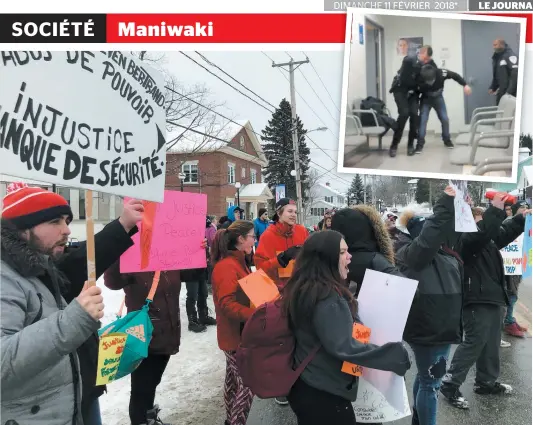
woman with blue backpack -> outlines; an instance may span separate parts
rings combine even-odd
[[[217,320],[217,338],[219,347],[224,353],[226,357],[226,373],[224,389],[224,398],[226,410],[226,418],[225,425],[245,425],[252,403],[254,395],[250,389],[244,385],[237,367],[236,358],[236,352],[241,341],[241,335],[244,325],[254,312],[249,299],[241,288],[238,281],[251,273],[246,259],[252,252],[255,242],[254,226],[252,222],[237,220],[226,228],[217,231],[211,249],[211,260],[214,267],[212,277],[213,298]]]
[[[407,350],[401,342],[388,343],[381,346],[360,342],[352,337],[352,331],[355,323],[361,323],[358,314],[357,301],[344,283],[348,275],[351,258],[347,244],[339,232],[327,230],[312,234],[307,240],[296,260],[294,272],[284,289],[281,304],[282,311],[288,316],[290,326],[295,337],[294,364],[296,368],[315,353],[293,386],[288,397],[289,404],[297,417],[299,425],[356,425],[355,414],[351,403],[357,399],[358,377],[340,371],[344,361],[363,367],[394,372],[403,377],[411,365]]]

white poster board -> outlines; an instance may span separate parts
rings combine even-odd
[[[455,189],[456,195],[454,199],[455,215],[455,232],[461,232],[470,233],[478,231],[476,223],[473,216],[471,207],[467,202],[468,195],[467,190],[467,182],[458,182],[458,184],[453,184],[450,180],[450,185]]]
[[[503,258],[503,263],[504,267],[505,275],[522,275],[523,273],[522,262],[523,264],[523,244],[524,234],[522,233],[517,239],[507,246],[500,251]]]
[[[405,326],[418,283],[417,281],[387,274],[367,269],[358,298],[359,308],[359,315],[364,325],[371,329],[370,343],[381,345],[390,342],[397,342],[402,341]],[[363,376],[359,379],[358,396],[354,408],[358,422],[365,423],[388,422],[398,420],[411,414],[404,378],[399,376],[394,373],[367,368],[363,368]]]
[[[56,52],[0,51],[0,168],[4,174],[78,188],[160,202],[163,202],[166,162],[165,137],[164,80],[161,74],[127,53],[115,51],[62,51]]]

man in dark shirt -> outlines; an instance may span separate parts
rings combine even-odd
[[[489,91],[490,94],[496,95],[496,102],[498,105],[502,96],[506,94],[516,97],[517,90],[518,70],[518,57],[502,38],[493,41],[493,45],[494,53],[492,57],[493,79]]]
[[[438,68],[429,64],[422,66],[419,76],[418,83],[418,90],[421,96],[420,103],[420,120],[418,134],[418,141],[415,153],[421,154],[425,143],[425,138],[429,116],[431,109],[435,109],[442,126],[442,139],[446,147],[452,149],[454,146],[450,136],[449,118],[447,113],[446,104],[443,95],[444,85],[447,80],[452,79],[464,87],[464,92],[467,96],[471,94],[471,89],[460,75],[450,70]]]

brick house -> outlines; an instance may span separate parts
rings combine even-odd
[[[225,215],[229,206],[236,205],[238,197],[247,219],[253,219],[257,217],[258,209],[266,206],[267,201],[274,198],[266,183],[263,182],[262,170],[267,164],[267,160],[257,137],[249,121],[236,121],[239,123],[226,126],[224,136],[218,133],[217,137],[230,142],[225,142],[193,133],[185,138],[180,139],[167,153],[166,188],[172,190],[181,190],[207,194],[208,214],[215,215],[219,218]],[[236,188],[236,183],[240,183],[240,188]],[[180,181],[180,172],[184,178]]]

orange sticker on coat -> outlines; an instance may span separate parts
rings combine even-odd
[[[352,333],[352,337],[362,343],[367,344],[370,342],[371,329],[363,325],[358,323],[354,323]],[[362,376],[362,367],[348,362],[343,362],[342,366],[341,371],[348,374],[359,377]]]

